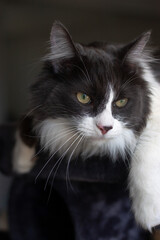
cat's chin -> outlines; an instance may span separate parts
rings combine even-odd
[[[101,136],[100,136],[93,136],[89,138],[93,141],[105,141],[103,142],[107,141],[114,138],[109,137]]]

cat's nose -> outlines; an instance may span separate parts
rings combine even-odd
[[[97,126],[103,135],[104,135],[110,130],[114,127],[110,126],[102,126],[97,124]]]

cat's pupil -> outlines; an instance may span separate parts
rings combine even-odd
[[[115,105],[120,108],[124,107],[127,103],[128,101],[128,99],[126,98],[122,99],[121,99],[117,101],[116,101]]]
[[[78,101],[84,104],[90,103],[90,97],[84,93],[79,92],[78,91],[77,96]]]
[[[83,100],[85,100],[86,96],[86,94],[83,94],[82,97]]]

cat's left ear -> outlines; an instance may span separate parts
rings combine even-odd
[[[141,61],[143,59],[144,61],[146,57],[147,59],[147,55],[145,49],[145,48],[150,38],[151,32],[152,31],[147,31],[149,32],[146,32],[141,35],[136,39],[127,45],[125,46],[123,50],[125,51],[124,61],[128,60],[128,61],[133,63]]]
[[[52,63],[55,68],[58,69],[63,64],[65,60],[68,60],[75,57],[76,55],[76,48],[70,35],[68,31],[62,23],[56,21],[53,25],[52,28],[50,38],[51,51],[49,57],[49,61],[50,59]]]

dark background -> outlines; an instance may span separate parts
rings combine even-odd
[[[31,0],[0,0],[0,123],[16,120],[24,113],[27,107],[27,98],[28,86],[33,82],[39,71],[41,63],[40,59],[46,54],[51,26],[55,20],[60,20],[69,30],[74,40],[86,43],[96,40],[103,40],[117,43],[122,42],[126,42],[133,39],[143,32],[152,29],[152,41],[153,45],[160,46],[160,0]],[[2,227],[1,218],[6,207],[8,189],[10,185],[11,179],[5,177],[0,174],[0,230]]]
[[[1,0],[0,3],[0,122],[11,120],[18,119],[21,114],[24,113],[27,106],[27,95],[28,87],[34,80],[40,69],[40,60],[47,51],[49,36],[51,27],[54,20],[60,20],[68,29],[75,41],[87,43],[96,40],[105,40],[109,42],[126,42],[134,38],[146,30],[152,29],[152,41],[154,45],[160,45],[160,0],[33,0]]]

